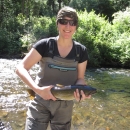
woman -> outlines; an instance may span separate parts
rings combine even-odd
[[[78,17],[76,12],[73,8],[69,7],[64,7],[57,13],[57,28],[60,34],[56,37],[43,39],[37,42],[26,56],[18,66],[16,72],[21,79],[36,93],[35,99],[31,101],[28,109],[27,114],[26,125],[25,130],[46,130],[49,122],[52,130],[70,130],[71,124],[71,120],[73,104],[73,101],[68,101],[56,99],[49,90],[56,84],[68,85],[73,84],[86,84],[84,78],[87,62],[88,57],[86,47],[77,42],[72,40],[72,35],[76,32],[78,25]],[[36,78],[35,83],[30,76],[28,72],[35,63],[39,62],[39,71]],[[81,100],[80,99],[79,91],[77,89],[75,93],[74,91],[74,96],[77,101]],[[89,96],[87,97],[81,90],[82,100],[91,97]]]

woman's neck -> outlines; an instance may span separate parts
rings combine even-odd
[[[69,39],[63,39],[59,37],[57,37],[57,45],[60,56],[64,58],[69,54],[73,46],[73,42],[71,38],[71,40]]]
[[[58,36],[57,37],[57,43],[59,46],[66,47],[74,45],[73,44],[73,43],[72,39],[64,39]]]

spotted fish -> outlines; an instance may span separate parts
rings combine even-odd
[[[51,88],[51,92],[55,98],[56,97],[57,99],[64,100],[73,100],[74,98],[74,90],[75,92],[77,88],[79,90],[79,94],[82,89],[83,91],[84,92],[86,96],[91,95],[97,92],[97,89],[87,85],[70,85],[66,86],[58,84],[55,85],[55,86]],[[27,90],[30,95],[30,98],[33,99],[35,95],[36,94],[32,91],[34,90],[28,89]],[[81,96],[80,97],[81,99]]]

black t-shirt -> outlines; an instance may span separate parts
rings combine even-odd
[[[48,38],[44,39],[42,39],[37,42],[35,42],[37,43],[33,45],[33,49],[34,47],[42,57],[50,57],[48,56],[49,48]],[[83,45],[79,43],[78,44],[78,45],[80,49],[80,55],[78,63],[81,63],[87,60],[88,60],[88,56],[86,47]],[[73,41],[73,46],[70,52],[69,53],[65,58],[69,59],[73,59],[77,56],[74,55],[76,55],[76,51],[74,42]],[[56,43],[54,46],[54,55],[56,56],[60,56],[57,45]]]

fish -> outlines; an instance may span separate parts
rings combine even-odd
[[[83,91],[84,92],[86,96],[91,95],[97,93],[97,89],[91,86],[85,85],[71,85],[63,86],[65,85],[56,84],[55,86],[50,89],[52,90],[50,90],[53,96],[58,100],[72,100],[76,99],[74,97],[74,90],[75,92],[77,88],[78,89],[80,94],[80,99],[82,98],[81,91],[82,89]],[[31,99],[33,99],[34,96],[35,98],[35,91],[34,93],[32,89],[27,89],[27,90],[29,94]]]

